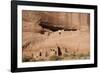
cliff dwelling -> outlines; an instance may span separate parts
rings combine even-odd
[[[65,60],[88,59],[90,58],[90,14],[88,13],[84,13],[66,12],[56,12],[50,11],[52,12],[44,11],[37,11],[27,10],[23,10],[22,13],[22,25],[23,29],[22,30],[23,34],[22,39],[22,58],[23,62],[29,62],[46,61],[50,61]]]

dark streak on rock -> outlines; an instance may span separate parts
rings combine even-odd
[[[70,28],[59,27],[59,24],[58,26],[54,26],[50,24],[52,23],[45,22],[41,22],[39,25],[44,28],[54,31],[62,30],[67,31],[76,31],[78,29],[68,29]]]
[[[23,50],[28,47],[31,42],[30,42],[26,43],[26,44],[22,46]]]

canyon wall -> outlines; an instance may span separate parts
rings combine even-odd
[[[82,29],[87,30],[88,29],[90,25],[90,23],[89,18],[90,20],[89,15],[88,13],[82,13],[68,12],[46,12],[40,11],[42,12],[36,11],[27,11],[23,10],[22,14],[23,18],[22,17],[23,23],[23,28],[24,26],[23,31],[38,31],[43,29],[39,26],[40,21],[41,22],[45,22],[50,23],[48,25],[60,27],[68,29],[77,29],[82,30],[80,29],[84,30]]]

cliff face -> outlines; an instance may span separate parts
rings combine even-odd
[[[29,61],[49,60],[53,59],[56,60],[61,59],[63,58],[64,60],[67,59],[79,59],[84,58],[88,59],[89,58],[90,50],[90,35],[89,31],[90,23],[90,15],[87,13],[82,13],[64,12],[53,12],[33,11],[23,10],[22,12],[22,16],[23,34],[23,53],[23,62],[24,60],[25,59]],[[82,54],[82,58],[81,56]],[[52,57],[53,55],[53,58]]]
[[[25,27],[24,27],[23,31],[29,30],[32,31],[32,30],[35,31],[37,27],[37,30],[40,30],[38,29],[42,30],[40,25],[39,27],[38,25],[42,22],[48,23],[44,25],[48,25],[49,27],[49,25],[53,27],[61,27],[67,29],[81,29],[79,30],[84,29],[90,28],[89,27],[89,21],[90,23],[89,18],[89,14],[85,13],[73,13],[69,12],[71,13],[65,12],[67,13],[55,12],[46,12],[32,11],[23,11],[23,23]],[[30,29],[27,28],[30,27]],[[27,25],[28,24],[30,25]]]
[[[28,11],[23,11],[22,14],[22,20],[23,24],[22,22],[23,26],[23,31],[32,32],[40,32],[38,31],[42,30],[41,26],[39,26],[40,21],[41,17],[41,16],[38,12]]]

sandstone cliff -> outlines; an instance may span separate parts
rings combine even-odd
[[[89,14],[87,13],[81,13],[63,12],[49,12],[37,11],[33,11],[23,10],[22,12],[23,36],[23,48],[22,46],[23,52],[23,61],[37,61],[54,60],[58,60],[75,59],[87,59],[89,58],[90,50],[90,32],[89,34],[90,26],[90,21]]]

